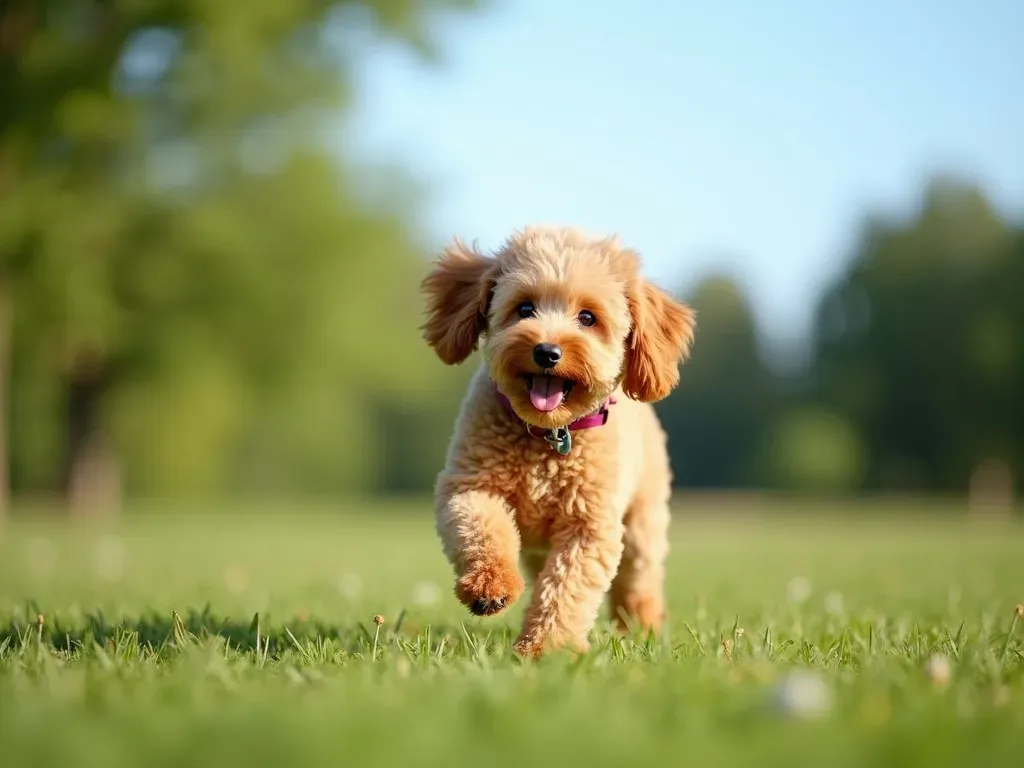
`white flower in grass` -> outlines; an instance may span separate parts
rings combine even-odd
[[[414,604],[420,607],[429,607],[438,603],[441,598],[441,588],[436,584],[429,581],[420,581],[414,585],[412,593],[412,599]]]
[[[94,565],[97,575],[102,579],[109,582],[119,581],[123,575],[125,558],[123,541],[119,537],[111,535],[104,537],[97,542],[94,552]]]
[[[832,591],[825,597],[825,608],[827,612],[833,615],[842,615],[845,611],[845,604],[843,596],[839,591]]]
[[[787,586],[787,599],[792,603],[797,604],[801,604],[807,601],[811,595],[812,591],[812,586],[810,581],[804,577],[793,577]]]
[[[353,573],[340,575],[338,582],[338,591],[345,597],[349,599],[354,599],[358,597],[362,588],[362,580],[359,574]]]
[[[777,710],[787,715],[800,718],[810,718],[819,717],[831,710],[832,698],[826,683],[817,675],[808,671],[795,671],[782,678],[773,691],[772,703]]]
[[[928,660],[926,666],[926,672],[933,685],[940,688],[945,688],[950,682],[952,675],[952,666],[949,658],[942,654],[933,654]]]

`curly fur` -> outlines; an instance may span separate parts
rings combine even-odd
[[[664,619],[664,565],[667,556],[671,476],[664,433],[651,404],[667,396],[679,382],[679,366],[688,356],[694,333],[694,312],[641,277],[639,256],[614,238],[593,238],[569,228],[534,227],[515,233],[494,255],[484,255],[457,240],[442,254],[422,284],[428,306],[423,336],[444,363],[459,364],[480,346],[483,359],[463,400],[444,468],[436,483],[436,528],[455,575],[455,594],[475,615],[495,615],[515,603],[526,590],[521,565],[535,586],[515,648],[522,655],[537,655],[547,649],[565,647],[583,651],[606,595],[617,624],[658,631]],[[523,376],[539,373],[531,352],[538,343],[557,343],[564,353],[553,372],[575,384],[562,403],[549,412],[533,407]],[[564,457],[526,431],[525,424],[546,429],[563,426],[598,409],[612,395],[618,399],[606,426],[573,433],[573,450]],[[523,319],[516,309],[525,300],[536,306],[535,315]],[[577,321],[584,308],[598,319],[591,327]],[[495,388],[506,396],[518,420],[497,400]]]

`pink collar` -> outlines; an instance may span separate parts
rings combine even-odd
[[[601,405],[597,411],[579,418],[568,425],[568,430],[576,431],[606,425],[610,415],[609,407],[618,401],[612,395],[606,402]],[[514,419],[521,421],[515,412],[508,398],[497,389],[498,385],[494,384],[495,394],[506,410]],[[551,443],[551,433],[556,430],[548,430],[526,424],[527,430],[532,436],[544,439]]]

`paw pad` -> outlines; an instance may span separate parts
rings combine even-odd
[[[474,601],[469,607],[470,611],[475,615],[482,616],[491,615],[499,612],[505,608],[508,600],[507,595],[493,599],[480,598]]]

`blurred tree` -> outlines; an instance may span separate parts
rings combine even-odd
[[[10,483],[9,478],[8,434],[9,429],[8,410],[10,355],[11,313],[10,285],[0,276],[0,521],[6,515],[9,504]]]
[[[945,490],[966,488],[973,470],[988,459],[1007,463],[1019,479],[1024,471],[1024,423],[1020,408],[1020,394],[1024,389],[1024,257],[1020,235],[999,218],[977,188],[940,178],[928,187],[918,217],[904,224],[874,220],[865,225],[859,247],[846,273],[826,293],[818,311],[813,378],[819,402],[837,410],[862,435],[867,455],[865,482],[872,487]]]
[[[669,446],[676,486],[719,488],[749,485],[755,480],[758,450],[776,398],[774,378],[759,356],[755,323],[746,297],[732,279],[713,275],[698,286],[690,303],[697,312],[697,340],[690,360],[683,366],[680,386],[672,396],[658,404],[658,411],[670,436]]]
[[[368,19],[378,34],[398,38],[430,56],[427,20],[448,5],[469,6],[459,0],[394,0],[198,3],[181,0],[7,0],[0,7],[0,384],[12,423],[0,423],[0,434],[11,435],[13,479],[25,487],[61,487],[73,509],[112,509],[124,480],[131,488],[153,492],[207,491],[229,484],[268,488],[301,480],[314,487],[361,487],[372,481],[379,442],[370,405],[414,388],[412,369],[420,359],[418,303],[407,288],[418,283],[418,245],[401,225],[410,214],[399,185],[385,209],[357,195],[358,179],[322,143],[326,119],[351,106],[349,26]],[[8,466],[0,442],[0,473]]]
[[[814,491],[834,494],[855,491],[860,487],[863,477],[864,452],[859,435],[851,423],[832,409],[805,403],[798,399],[791,399],[788,404],[780,407],[762,444],[756,476],[765,486],[797,492]]]

